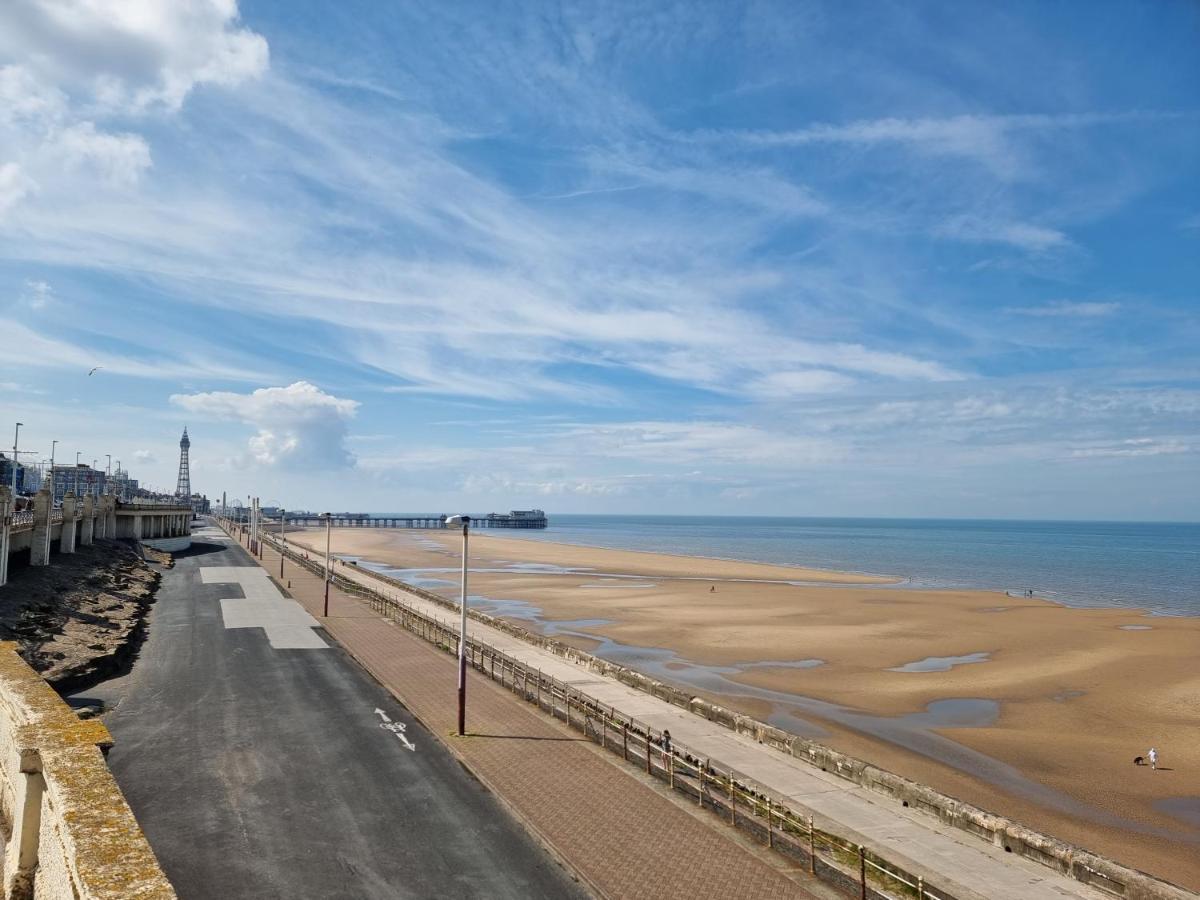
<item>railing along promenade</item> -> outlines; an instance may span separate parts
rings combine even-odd
[[[717,815],[733,827],[748,832],[771,849],[800,862],[812,875],[868,898],[879,900],[957,900],[954,896],[836,832],[815,826],[812,812],[805,812],[739,771],[671,739],[668,750],[662,734],[648,725],[481,641],[468,637],[467,658],[471,667],[628,762]],[[457,656],[459,637],[455,626],[417,611],[396,597],[368,588],[335,572],[331,581],[339,590],[363,599],[376,612],[451,655]],[[281,545],[274,535],[260,533],[260,537],[288,560],[323,579],[324,565]],[[457,607],[440,596],[383,577],[390,584],[452,609]]]
[[[1047,867],[1110,896],[1138,900],[1187,900],[1198,895],[1139,871],[1035,831],[808,740],[706,702],[626,668],[476,610],[468,610],[472,618],[737,732],[750,734],[762,744],[901,803],[936,816],[939,822]],[[720,814],[732,824],[757,834],[769,846],[803,862],[816,874],[847,886],[849,878],[862,897],[958,900],[955,895],[833,829],[812,827],[812,812],[725,763],[694,751],[672,738],[672,752],[649,762],[647,772]],[[646,759],[662,751],[662,732],[474,638],[468,638],[468,657],[473,667],[548,712],[549,697],[554,697],[556,715],[609,750],[622,753],[627,760]],[[424,615],[401,598],[335,573],[332,581],[338,588],[367,600],[373,609],[446,651],[457,655],[457,625]],[[457,612],[458,603],[385,575],[356,567],[355,571],[400,592]],[[306,559],[288,547],[283,552],[288,559],[323,578],[325,566],[318,560]],[[279,552],[278,536],[260,531],[260,537]],[[593,725],[602,729],[597,739]]]

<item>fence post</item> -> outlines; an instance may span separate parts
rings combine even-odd
[[[646,771],[648,775],[652,775],[652,744],[649,725],[645,730],[646,754]]]
[[[628,760],[628,726],[626,722],[622,722],[623,759],[627,762]]]
[[[808,819],[809,831],[810,868],[810,874],[816,875],[815,862],[815,831],[814,827],[813,816],[809,815]]]
[[[601,721],[601,744],[604,749],[607,749],[607,718],[601,709],[600,715]]]
[[[732,770],[729,771],[729,797],[730,805],[731,825],[736,827],[736,788]]]
[[[918,876],[917,881],[917,890],[918,892],[917,896],[917,900],[925,900],[925,896],[924,885],[922,876]]]
[[[539,668],[537,679],[537,703],[540,711],[542,707],[541,697],[542,683],[542,674]]]
[[[861,900],[867,900],[866,866],[865,849],[864,845],[859,845],[858,849],[860,866],[860,892]]]
[[[769,796],[766,801],[767,813],[767,842],[769,848],[773,848],[773,830],[772,826],[773,815],[772,802]]]
[[[674,757],[673,753],[666,756],[669,786],[674,791],[674,770],[673,761]]]

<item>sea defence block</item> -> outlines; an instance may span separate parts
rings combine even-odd
[[[110,734],[99,720],[82,720],[18,654],[14,642],[0,642],[0,812],[10,835],[4,850],[2,897],[6,900],[113,900],[174,900],[175,894],[105,762],[104,753],[113,743]]]

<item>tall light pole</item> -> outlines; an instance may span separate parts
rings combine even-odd
[[[331,529],[332,517],[331,513],[327,512],[322,514],[322,518],[326,519],[326,552],[325,569],[324,602],[323,616],[327,618],[329,614],[329,595],[331,575]]]
[[[75,482],[74,487],[74,492],[77,499],[79,495],[79,472],[81,451],[77,451],[76,456]]]
[[[19,436],[19,431],[23,424],[17,421],[16,425],[14,437],[11,486],[12,498],[15,505],[16,498],[16,485]]]
[[[89,485],[91,489],[89,492],[93,494],[93,496],[98,496],[98,491],[99,485],[96,479],[98,459],[94,459],[88,477]]]
[[[460,636],[458,650],[458,735],[463,736],[465,731],[466,693],[466,661],[468,582],[468,551],[470,515],[456,515],[447,518],[446,525],[452,527],[461,525],[463,538],[461,584],[460,619]]]
[[[285,510],[280,507],[280,579],[282,580],[284,576],[284,559],[286,547],[285,524]]]
[[[52,440],[52,450],[50,463],[51,495],[51,508],[53,508],[56,494],[55,462],[55,453],[58,440]]]

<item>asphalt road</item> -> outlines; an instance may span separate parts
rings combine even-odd
[[[256,567],[237,544],[218,541],[214,531],[205,531],[165,575],[151,616],[148,637],[130,673],[81,694],[116,706],[104,718],[116,741],[109,764],[181,898],[223,898],[582,897],[587,895],[422,726],[319,629],[309,630],[283,600],[252,599],[268,591],[248,572],[201,574],[206,567]],[[282,610],[288,622],[274,629],[253,626],[257,616],[275,617]]]

